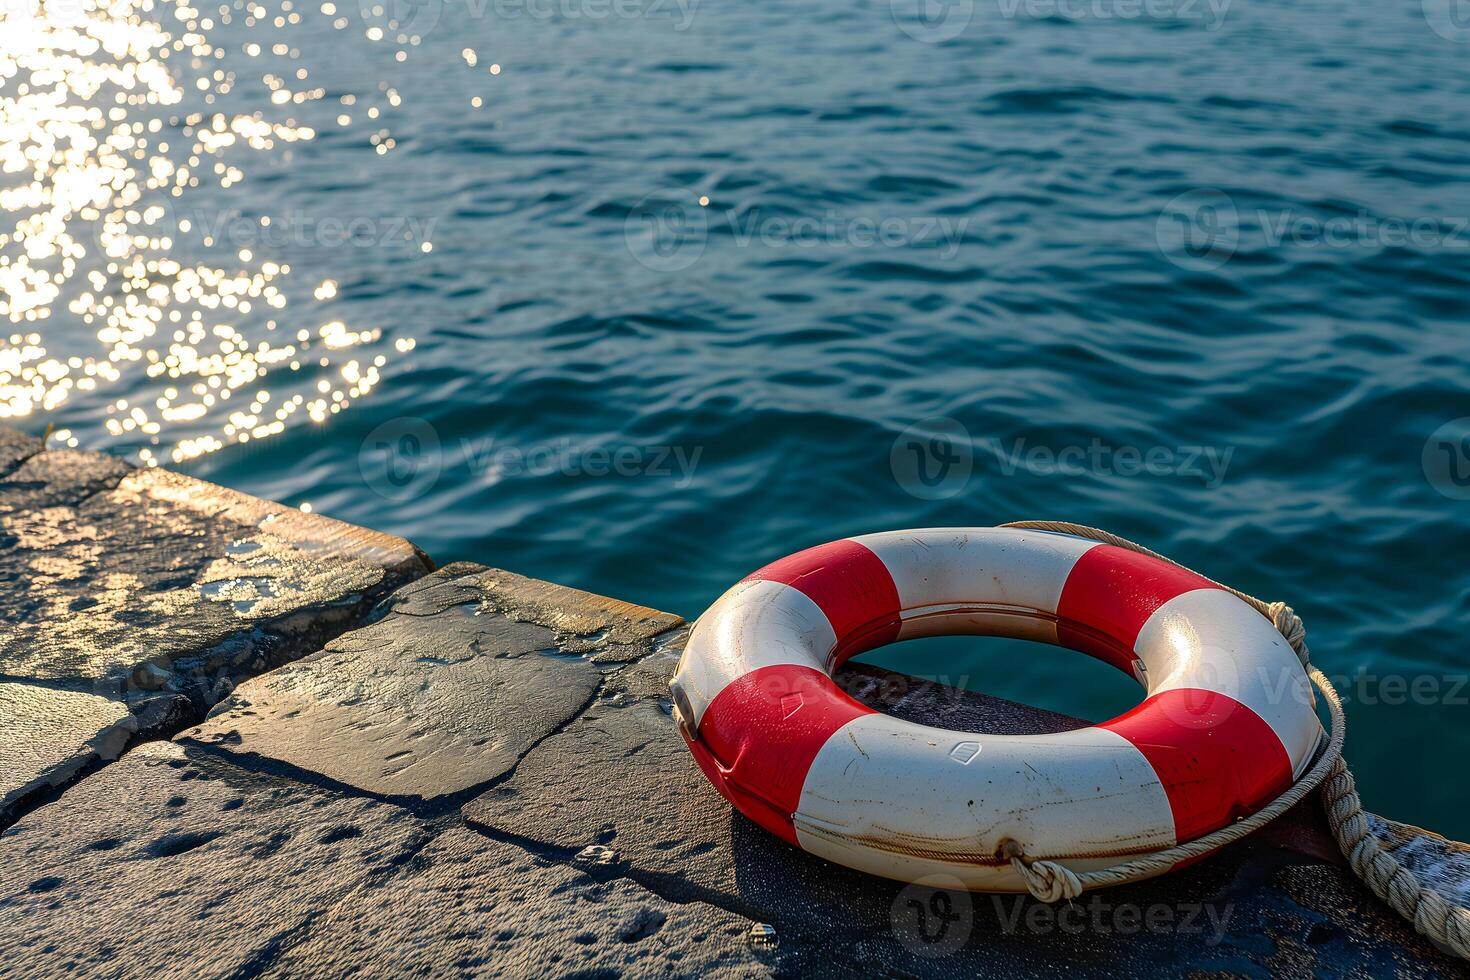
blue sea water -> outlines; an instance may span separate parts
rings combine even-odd
[[[805,0],[401,0],[184,6],[136,2],[1,40],[9,225],[0,245],[10,324],[0,393],[21,426],[57,425],[61,442],[110,449],[411,539],[441,562],[472,559],[693,616],[749,570],[802,547],[869,530],[1057,518],[1110,528],[1248,592],[1291,602],[1307,622],[1315,658],[1348,697],[1348,755],[1370,808],[1464,839],[1470,828],[1462,787],[1441,777],[1470,754],[1470,395],[1470,26],[1448,2],[1363,4],[1320,0],[995,0],[821,4]],[[1136,702],[1132,683],[1073,653],[966,637],[891,648],[869,658],[1094,719]],[[85,134],[118,134],[122,170],[89,168]],[[92,238],[28,216],[62,211],[68,228],[114,220]],[[110,21],[160,28],[120,47]]]

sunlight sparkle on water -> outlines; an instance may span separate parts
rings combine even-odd
[[[254,1],[220,5],[207,13],[180,0],[54,0],[43,8],[15,0],[0,9],[0,312],[10,329],[0,328],[0,420],[55,412],[69,424],[52,433],[53,444],[121,444],[145,464],[178,463],[238,442],[273,436],[302,421],[323,422],[378,386],[389,353],[412,350],[412,339],[398,336],[390,348],[378,326],[355,326],[311,308],[339,298],[335,279],[300,284],[299,309],[289,299],[292,269],[267,243],[236,247],[190,216],[190,196],[246,184],[252,159],[316,139],[316,130],[293,117],[291,110],[326,100],[288,36],[303,16],[284,0],[275,12]],[[256,69],[268,95],[246,112],[227,112],[217,101],[242,82],[236,67]],[[210,37],[217,27],[234,23],[259,35],[227,51]],[[380,125],[370,139],[379,154],[393,148],[394,141]]]

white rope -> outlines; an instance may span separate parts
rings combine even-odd
[[[1311,664],[1302,621],[1285,602],[1268,603],[1208,579],[1248,603],[1273,623],[1297,654],[1310,679],[1326,701],[1331,719],[1329,742],[1312,767],[1277,799],[1248,817],[1205,836],[1106,869],[1078,873],[1052,861],[1027,858],[1017,844],[1006,855],[1032,895],[1043,903],[1074,899],[1088,888],[1121,884],[1159,873],[1186,859],[1197,857],[1251,834],[1292,807],[1320,785],[1330,828],[1353,870],[1377,896],[1414,925],[1415,929],[1462,958],[1470,959],[1470,910],[1454,903],[1421,880],[1377,842],[1371,831],[1352,777],[1342,757],[1346,721],[1340,697],[1328,679]],[[1025,520],[1003,526],[1061,533],[1103,542],[1185,567],[1133,542],[1103,530],[1066,522]]]

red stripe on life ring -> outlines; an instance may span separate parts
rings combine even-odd
[[[833,734],[849,722],[874,711],[842,693],[826,674],[806,666],[784,664],[758,668],[728,684],[705,709],[696,739],[688,743],[707,778],[739,810],[767,830],[797,845],[792,821],[811,762]]]
[[[1256,811],[1286,790],[1293,781],[1291,762],[1280,740],[1268,723],[1247,706],[1224,694],[1200,689],[1174,689],[1151,696],[1136,708],[1096,727],[1117,733],[1134,745],[1152,765],[1169,799],[1178,843],[1190,841]]]
[[[1101,545],[1083,553],[1068,576],[1058,603],[1058,643],[1091,655],[1131,673],[1131,652],[1144,623],[1165,603],[1183,593],[1218,586],[1199,575],[1165,561],[1109,545]],[[1068,620],[1096,630],[1120,644],[1128,654],[1068,625]]]
[[[836,665],[856,653],[895,641],[899,635],[901,601],[891,574],[880,558],[866,546],[850,540],[840,540],[804,550],[761,568],[745,579],[779,582],[797,589],[813,601],[825,614],[837,640]]]

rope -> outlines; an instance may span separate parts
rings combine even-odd
[[[1320,786],[1330,828],[1355,874],[1379,897],[1430,939],[1463,959],[1470,959],[1470,909],[1451,902],[1402,864],[1374,838],[1351,774],[1342,758],[1346,721],[1340,697],[1326,676],[1311,665],[1302,620],[1283,602],[1268,603],[1207,578],[1252,606],[1271,622],[1297,654],[1312,683],[1325,699],[1331,720],[1328,744],[1307,773],[1270,804],[1248,817],[1202,837],[1105,869],[1077,873],[1054,861],[1026,858],[1020,845],[1011,841],[1005,854],[1033,897],[1047,903],[1078,898],[1084,889],[1121,884],[1164,872],[1180,861],[1200,856],[1244,837],[1278,817]],[[1100,529],[1059,521],[1020,521],[1002,526],[1060,533],[1102,542],[1185,567],[1136,543]]]

